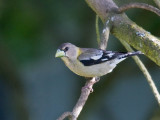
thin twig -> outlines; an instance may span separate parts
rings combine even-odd
[[[73,109],[72,114],[72,120],[76,120],[77,119],[85,104],[87,100],[89,95],[90,95],[91,92],[93,92],[93,87],[92,89],[93,85],[97,82],[98,79],[99,81],[99,78],[94,78],[96,77],[92,78],[92,79],[87,81],[85,85],[82,89],[81,94],[78,100],[78,101]]]
[[[93,78],[90,80],[89,80],[86,82],[84,87],[82,87],[81,94],[75,106],[74,107],[72,112],[66,112],[61,115],[57,120],[62,120],[68,117],[69,118],[72,120],[77,120],[77,119],[85,104],[87,100],[89,95],[90,95],[91,92],[93,92],[93,85],[101,79],[99,77],[95,77]]]
[[[99,27],[99,23],[98,25],[99,21],[99,18],[97,14],[96,17],[96,22],[95,23],[96,33],[98,45],[100,44],[100,38]]]
[[[106,50],[109,38],[110,30],[111,25],[111,21],[109,18],[105,24],[105,26],[102,32],[101,39],[101,43],[100,41],[99,48],[105,50]]]
[[[160,0],[153,0],[158,7],[159,9],[160,7]]]
[[[147,10],[152,12],[158,15],[159,17],[160,15],[160,10],[157,8],[153,6],[143,3],[131,3],[124,5],[120,7],[119,8],[119,13],[121,13],[129,9],[134,8],[139,8]]]
[[[160,95],[158,91],[156,86],[155,85],[154,81],[153,81],[151,76],[147,69],[140,59],[138,58],[140,57],[134,56],[133,58],[136,63],[139,67],[140,69],[143,73],[147,80],[149,84],[156,99],[160,107]],[[120,40],[120,41],[123,45],[128,51],[133,51],[133,50],[130,46],[129,44],[124,41]]]

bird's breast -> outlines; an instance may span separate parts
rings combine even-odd
[[[111,72],[116,66],[115,64],[110,64],[113,62],[109,61],[111,62],[106,62],[99,64],[89,66],[85,66],[80,62],[77,60],[73,60],[71,61],[70,59],[66,58],[62,58],[62,59],[67,67],[73,72],[81,76],[88,77],[102,76],[106,74]]]

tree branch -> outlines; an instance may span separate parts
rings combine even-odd
[[[113,12],[118,11],[118,8],[115,3],[111,0],[86,0],[86,1],[93,10],[94,10],[104,23],[105,23],[109,17],[112,23],[111,33],[116,37],[121,40],[123,40],[138,50],[142,51],[144,54],[158,65],[160,66],[160,40],[156,37],[152,35],[148,32],[143,29],[130,20],[125,14],[117,14]]]
[[[117,11],[115,4],[110,4],[114,1],[108,0],[103,0],[103,2],[100,0],[86,0],[86,2],[90,5],[94,5],[90,8],[94,8],[95,12],[100,16],[101,15],[102,21],[108,23],[108,21],[110,21],[109,23],[112,23],[112,26],[111,33],[117,37],[127,49],[127,50],[131,51],[132,50],[130,46],[125,42],[127,42],[133,46],[137,49],[140,50],[145,53],[146,57],[147,56],[159,65],[160,65],[160,40],[157,38],[153,36],[148,32],[141,28],[129,19],[125,14],[121,14],[119,15],[115,13],[113,13]],[[145,76],[157,100],[159,105],[160,105],[160,96],[158,91],[149,73],[143,64],[138,57],[134,57],[134,59],[141,70]],[[101,12],[106,10],[100,10],[102,9],[108,9],[106,5],[107,4],[109,4],[110,8],[113,7],[113,11],[105,12],[107,13],[103,13]],[[95,4],[99,1],[101,1],[98,6],[96,5]],[[107,15],[107,19],[102,17],[106,17]],[[105,21],[103,20],[107,20],[107,22]],[[93,7],[97,7],[95,8]]]
[[[76,120],[78,117],[81,111],[87,100],[89,95],[90,95],[91,92],[93,92],[93,88],[92,88],[94,84],[98,81],[99,81],[99,78],[94,78],[96,77],[92,78],[91,80],[87,81],[85,85],[82,89],[82,91],[79,99],[77,103],[73,109],[72,114],[73,112],[73,117],[74,119],[72,120]]]
[[[101,49],[106,50],[109,38],[110,30],[111,24],[113,24],[109,21],[111,20],[107,20],[106,25],[105,23],[104,27],[101,37],[101,41],[99,47]]]
[[[128,3],[130,4],[126,4],[120,7],[119,6],[119,11],[117,12],[121,13],[124,12],[129,9],[135,8],[139,8],[147,10],[152,12],[158,15],[159,17],[160,15],[160,10],[157,8],[147,4],[143,3]]]
[[[94,12],[96,12],[96,13],[101,19],[103,23],[106,22],[108,15],[107,13],[113,10],[117,10],[118,12],[118,6],[111,0],[85,0],[90,7],[91,7]]]
[[[82,87],[81,94],[75,106],[74,107],[72,112],[66,112],[61,115],[57,120],[62,120],[68,117],[72,119],[70,120],[77,120],[77,119],[85,104],[87,100],[89,95],[90,95],[91,92],[93,92],[93,85],[101,79],[97,77],[95,77],[93,78],[92,79],[87,81],[84,87]]]
[[[159,17],[160,15],[160,10],[157,8],[153,6],[143,3],[128,3],[130,4],[126,4],[120,7],[119,6],[119,11],[117,12],[121,13],[124,12],[129,9],[135,8],[139,8],[147,10],[152,12],[158,15]]]

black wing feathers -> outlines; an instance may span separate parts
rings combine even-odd
[[[109,51],[99,50],[99,53],[102,53],[100,54],[93,53],[89,55],[91,56],[86,59],[80,59],[80,61],[83,65],[88,66],[89,66],[102,63],[108,61],[109,61],[116,58],[119,59],[121,59],[136,55],[140,54],[144,54],[140,52],[142,51],[130,52],[117,52]]]
[[[93,57],[89,57],[91,58],[87,60],[81,60],[79,61],[85,65],[85,66],[89,66],[102,63],[110,60],[113,59],[122,54],[123,54],[125,53],[120,53],[109,51],[103,51],[103,52],[100,58],[98,59],[94,59]]]

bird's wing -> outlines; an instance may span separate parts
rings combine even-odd
[[[120,53],[114,52],[112,51],[106,51],[98,49],[87,49],[83,51],[82,54],[79,55],[78,59],[83,65],[88,66],[89,66],[102,63],[108,61],[117,57]],[[123,53],[121,53],[121,54],[125,54]]]

